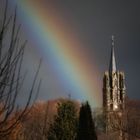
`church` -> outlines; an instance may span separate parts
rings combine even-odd
[[[113,112],[122,113],[125,109],[125,100],[126,92],[125,81],[125,77],[124,72],[118,70],[116,64],[115,52],[114,47],[114,36],[112,36],[111,43],[111,54],[109,68],[104,74],[103,81],[103,107],[106,114],[106,118],[107,118],[106,122],[107,122],[105,130],[107,132],[109,132],[111,128],[110,127],[109,121],[109,117],[112,113]]]

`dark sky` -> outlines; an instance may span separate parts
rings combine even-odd
[[[78,33],[80,37],[86,43],[88,47],[93,48],[93,51],[96,51],[96,55],[98,63],[98,67],[99,67],[101,72],[100,77],[101,78],[104,71],[108,69],[110,54],[110,39],[112,34],[115,35],[115,49],[117,62],[117,66],[118,70],[123,70],[126,76],[127,94],[132,98],[140,98],[140,92],[139,94],[140,88],[139,84],[140,82],[140,78],[139,74],[140,68],[140,39],[140,0],[109,0],[105,0],[72,1],[67,1],[63,0],[57,4],[64,11],[63,14],[70,14],[71,19],[67,19],[72,24],[76,24],[78,29]]]
[[[98,66],[99,74],[99,81],[98,85],[100,86],[100,93],[102,90],[102,79],[104,71],[108,70],[109,62],[111,47],[111,36],[114,35],[115,37],[115,49],[117,65],[117,69],[125,71],[126,81],[127,95],[131,98],[140,99],[140,85],[139,87],[140,79],[139,73],[140,69],[140,62],[139,64],[140,57],[139,52],[140,54],[140,1],[138,0],[85,0],[64,0],[56,1],[58,0],[50,1],[41,0],[39,4],[43,3],[46,4],[46,9],[48,5],[49,5],[59,12],[59,16],[69,24],[69,27],[74,28],[77,37],[84,45],[87,50],[91,52],[89,53],[90,57],[90,63],[92,66],[92,56],[94,54],[95,62]],[[66,89],[58,91],[59,89],[59,84],[54,82],[56,79],[55,75],[48,73],[51,71],[46,64],[48,62],[43,62],[40,76],[44,78],[44,84],[43,82],[40,95],[40,99],[46,99],[54,98],[56,94],[53,92],[58,92],[58,95],[56,97],[67,96],[70,89]],[[29,29],[23,23],[22,38],[27,38],[29,42],[25,59],[26,62],[25,67],[28,68],[29,74],[32,75],[32,72],[30,73],[36,66],[39,59],[41,55],[36,48],[32,49],[31,48],[33,40],[33,37],[26,35],[28,34],[27,30]],[[22,14],[19,7],[18,11],[19,15],[19,22],[23,22],[23,21],[21,16]],[[12,10],[15,2],[10,1],[9,5]],[[30,79],[25,83],[26,87],[30,85]],[[46,96],[46,92],[51,94]],[[4,0],[0,0],[2,4]]]

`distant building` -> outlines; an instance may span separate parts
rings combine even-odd
[[[110,116],[112,113],[113,112],[121,113],[125,108],[125,97],[126,93],[125,80],[125,76],[123,72],[117,70],[115,57],[114,44],[114,36],[112,36],[111,45],[112,47],[111,52],[111,56],[110,61],[109,70],[104,73],[103,82],[103,107],[106,113],[106,119],[107,117],[106,123],[107,121],[106,128],[106,132],[110,131],[111,128],[110,127],[109,120]]]

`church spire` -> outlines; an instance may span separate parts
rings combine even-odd
[[[116,72],[116,63],[115,58],[114,45],[114,36],[112,34],[111,45],[112,47],[111,51],[111,55],[109,69],[109,73],[112,74],[112,72]]]

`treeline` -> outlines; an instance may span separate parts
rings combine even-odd
[[[97,140],[94,123],[92,116],[90,105],[89,106],[88,102],[84,103],[81,105],[79,113],[78,113],[74,104],[72,101],[68,100],[69,101],[65,101],[60,104],[59,103],[57,115],[55,116],[53,124],[51,124],[51,125],[48,132],[48,140],[86,140],[84,139],[91,140]]]
[[[59,140],[86,140],[84,139],[91,140],[97,140],[97,137],[94,123],[90,106],[88,102],[86,102],[82,104],[78,103],[78,102],[67,99],[60,99],[58,100],[36,103],[30,110],[29,114],[23,119],[11,133],[11,134],[6,137],[7,140]]]

